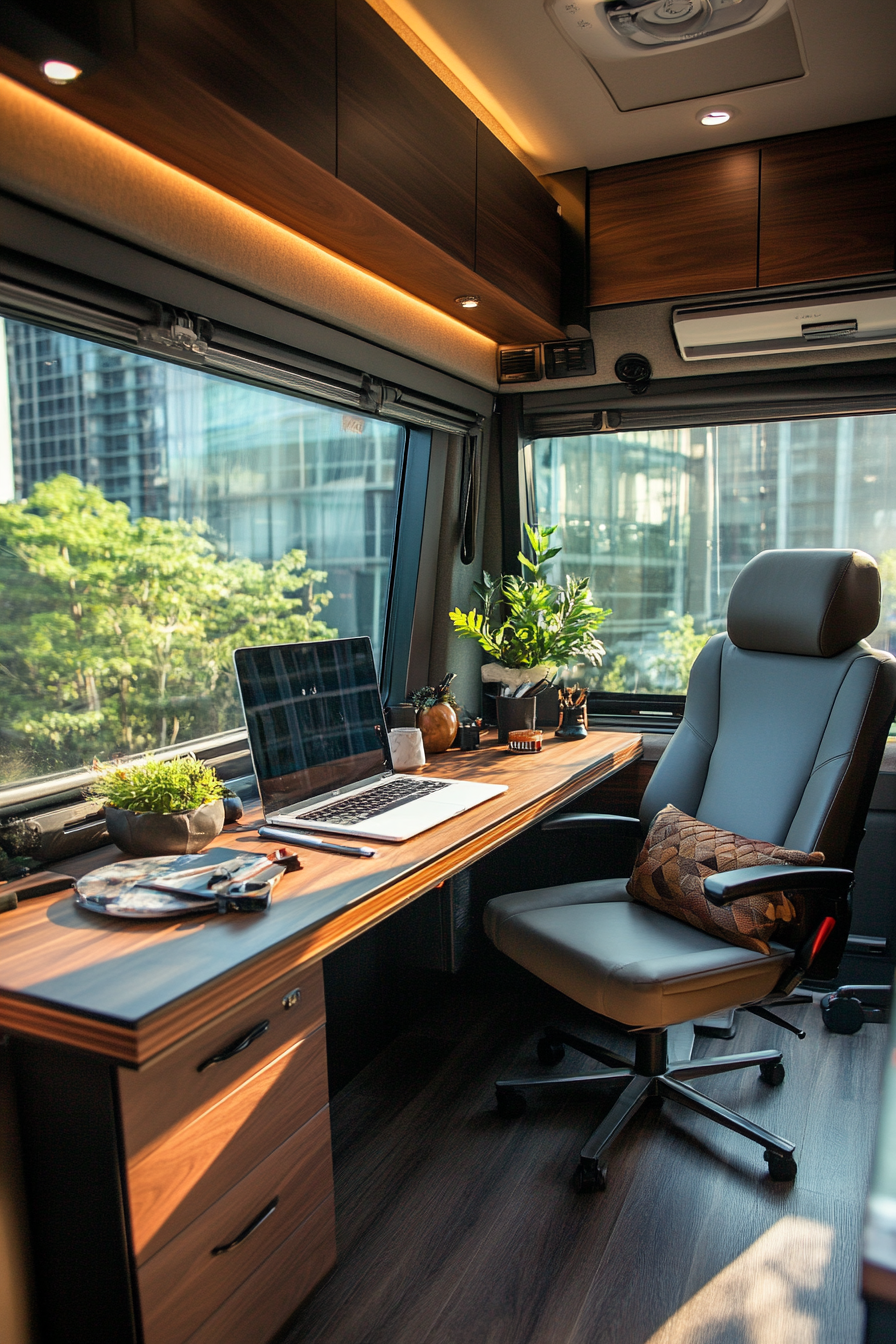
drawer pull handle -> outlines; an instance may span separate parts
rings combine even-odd
[[[231,1242],[214,1247],[211,1252],[211,1256],[217,1256],[232,1250],[241,1244],[269,1218],[275,1211],[279,1202],[279,1196],[275,1196],[271,1201]]]
[[[213,1065],[225,1062],[247,1048],[267,1031],[270,1024],[269,1020],[264,1020],[256,1025],[243,1037],[237,1040],[217,1054],[210,1057],[197,1066],[197,1072],[202,1072]]]

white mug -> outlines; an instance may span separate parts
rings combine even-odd
[[[388,734],[394,769],[398,771],[413,770],[425,764],[425,756],[421,731],[416,728],[397,728],[390,730]]]

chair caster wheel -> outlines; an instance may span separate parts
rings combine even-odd
[[[835,991],[821,999],[821,1012],[825,1027],[834,1034],[855,1034],[862,1028],[865,1019],[861,1002],[857,998],[839,996]]]
[[[786,1076],[786,1071],[783,1063],[779,1062],[765,1061],[759,1065],[760,1075],[763,1082],[770,1086],[776,1087],[780,1085],[784,1080]]]
[[[606,1187],[606,1168],[593,1163],[587,1165],[580,1163],[574,1175],[573,1182],[575,1190],[579,1193],[595,1193],[604,1191]]]
[[[498,1114],[505,1119],[517,1119],[525,1113],[527,1106],[525,1095],[519,1089],[511,1088],[496,1088],[496,1097]]]
[[[560,1042],[556,1042],[547,1037],[544,1037],[538,1041],[536,1051],[539,1062],[544,1066],[548,1067],[555,1066],[565,1058],[565,1046]]]
[[[792,1155],[782,1155],[766,1149],[764,1156],[769,1168],[769,1176],[773,1181],[791,1182],[795,1179],[797,1172],[797,1164]]]

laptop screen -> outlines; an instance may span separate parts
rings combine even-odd
[[[265,815],[287,809],[391,772],[392,766],[371,644],[367,637],[350,638],[236,649],[234,660],[255,770]]]

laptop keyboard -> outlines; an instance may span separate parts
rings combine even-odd
[[[382,784],[374,789],[340,799],[310,811],[299,814],[295,819],[300,822],[308,820],[334,824],[351,825],[382,814],[447,786],[449,781],[418,780],[400,777]]]

